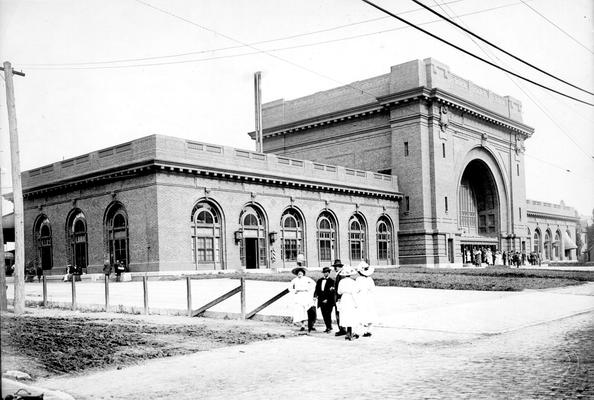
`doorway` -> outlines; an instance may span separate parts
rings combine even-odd
[[[245,251],[246,269],[254,269],[258,268],[258,238],[245,238]]]

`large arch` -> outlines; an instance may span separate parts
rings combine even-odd
[[[46,214],[39,214],[36,219],[33,226],[33,236],[36,249],[36,256],[34,262],[37,265],[41,265],[43,270],[48,270],[53,268],[53,237],[51,223]]]
[[[339,221],[337,216],[332,210],[325,208],[319,212],[316,222],[317,239],[318,259],[320,266],[324,264],[331,265],[333,260],[340,258],[339,226]]]
[[[477,146],[471,149],[466,155],[464,159],[458,166],[457,190],[458,220],[458,227],[463,233],[460,239],[463,254],[474,247],[481,246],[492,248],[500,248],[502,235],[510,232],[510,207],[508,181],[503,168],[492,151],[484,147]]]
[[[124,205],[118,201],[114,201],[107,206],[104,216],[104,229],[106,252],[109,256],[110,264],[122,263],[126,271],[128,271],[130,264],[129,241],[129,223],[128,214]]]
[[[302,211],[297,207],[292,205],[285,208],[281,215],[280,225],[281,259],[285,268],[291,263],[296,263],[298,254],[303,254],[306,260],[308,259],[307,254],[306,220]]]

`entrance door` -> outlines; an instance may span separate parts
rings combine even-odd
[[[245,238],[245,244],[246,268],[251,269],[258,268],[258,238]]]
[[[454,263],[454,243],[453,239],[448,239],[447,242],[448,242],[448,246],[447,251],[448,249],[448,260],[450,263]]]

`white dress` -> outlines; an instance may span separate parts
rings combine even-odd
[[[346,276],[345,278],[341,279],[339,283],[337,292],[341,295],[339,307],[340,321],[341,326],[348,327],[355,327],[359,325],[358,301],[359,287],[356,283],[356,281]]]
[[[377,322],[377,316],[374,298],[375,284],[371,277],[359,276],[355,282],[359,288],[358,301],[359,322],[364,325],[368,325]]]
[[[290,283],[288,290],[292,293],[293,301],[292,313],[293,323],[308,320],[307,310],[314,305],[313,297],[315,289],[315,282],[310,278],[306,276],[294,278]]]

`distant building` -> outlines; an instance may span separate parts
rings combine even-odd
[[[432,58],[393,66],[388,73],[344,86],[290,101],[278,100],[263,105],[264,151],[268,153],[390,174],[398,176],[399,188],[404,197],[399,210],[400,227],[398,236],[400,264],[440,265],[462,264],[465,251],[476,247],[488,247],[504,251],[538,251],[545,260],[576,260],[575,241],[578,218],[574,210],[563,206],[553,206],[525,200],[525,141],[532,136],[534,129],[522,122],[522,104],[512,97],[499,95],[451,72],[448,66]]]
[[[36,261],[51,273],[64,273],[67,264],[77,265],[89,272],[101,272],[105,258],[113,263],[120,261],[131,271],[211,270],[265,268],[278,269],[295,267],[298,253],[303,253],[310,267],[329,265],[340,256],[347,263],[355,263],[367,258],[373,265],[392,265],[397,263],[398,203],[400,199],[396,177],[380,174],[159,135],[153,135],[22,173],[25,212],[26,262]]]

